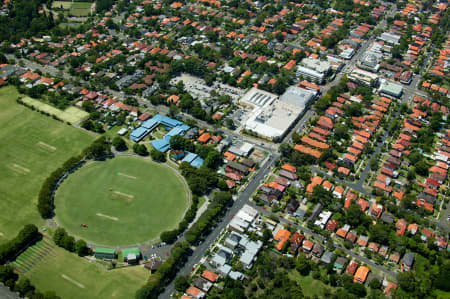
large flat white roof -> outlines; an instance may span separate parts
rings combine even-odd
[[[278,98],[278,96],[276,95],[263,90],[258,89],[254,87],[253,86],[240,100],[240,101],[246,104],[257,107],[262,107],[266,105],[270,105],[274,100]]]
[[[278,100],[276,100],[271,105],[264,107],[256,108],[251,112],[249,117],[245,124],[245,128],[255,132],[259,135],[270,138],[279,137],[283,135],[297,118],[301,112],[305,109],[292,104]]]
[[[290,86],[280,97],[280,101],[295,105],[301,108],[304,108],[308,103],[315,95],[315,92],[309,90],[294,86]]]

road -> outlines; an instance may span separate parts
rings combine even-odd
[[[369,259],[335,243],[334,242],[334,246],[339,249],[344,251],[346,254],[351,256],[357,260],[370,266],[371,267],[376,269],[390,276],[395,278],[397,277],[397,273],[390,270],[382,266],[377,264]],[[305,234],[314,237],[314,239],[319,240],[323,244],[326,238],[321,235],[314,233],[308,228],[295,223],[291,222],[284,218],[279,217],[280,222],[287,225],[294,226],[297,230],[301,231]],[[256,205],[252,201],[251,205],[253,208],[257,209],[260,214],[269,215],[277,215],[260,207]]]
[[[223,229],[225,229],[228,224],[236,213],[246,204],[250,204],[250,197],[258,187],[266,175],[270,172],[270,168],[274,163],[278,157],[272,154],[265,163],[259,170],[258,172],[248,184],[236,200],[231,208],[226,213],[221,221],[200,245],[195,248],[193,254],[188,259],[184,266],[179,270],[178,275],[186,275],[190,273],[195,264],[198,264],[203,257],[206,251],[214,242],[220,234]],[[175,290],[174,285],[174,279],[165,289],[165,291],[158,297],[164,299],[169,299],[171,295]]]
[[[367,49],[372,42],[374,38],[371,38],[362,42],[360,47],[352,58],[348,60],[344,68],[338,73],[336,75],[333,81],[321,88],[321,93],[322,95],[326,94],[331,87],[336,86],[340,82],[342,77],[350,72],[354,69],[356,63]],[[310,108],[299,121],[293,129],[287,134],[283,140],[286,144],[291,142],[292,133],[300,131],[304,129],[305,125],[311,118],[315,116],[315,112]],[[385,28],[387,24],[386,17],[395,15],[396,10],[393,7],[387,14],[387,16],[373,29]]]
[[[363,188],[363,181],[358,181],[354,183],[348,182],[332,175],[330,175],[322,170],[315,166],[310,166],[311,171],[312,171],[327,177],[332,178],[337,182],[346,186],[362,194],[364,194],[368,196],[372,196],[370,193]]]
[[[0,283],[0,298],[5,299],[16,299],[20,298],[16,293],[12,292],[11,292],[9,288]]]

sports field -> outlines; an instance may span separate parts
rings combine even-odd
[[[64,121],[72,123],[72,124],[77,123],[85,119],[89,116],[89,113],[78,108],[73,106],[69,106],[66,110],[61,110],[32,98],[28,97],[21,98],[21,100],[29,105],[34,106],[38,111],[43,111],[56,116],[60,119]]]
[[[54,245],[53,241],[45,239],[28,249],[18,257],[13,264],[21,275],[25,275],[40,291],[54,291],[63,298],[84,298],[88,299],[93,298],[134,298],[135,293],[145,282],[148,277],[149,273],[145,268],[138,266],[111,270],[107,270],[102,266],[100,266]]]
[[[50,173],[62,165],[68,158],[79,153],[93,141],[94,137],[81,130],[75,128],[16,103],[19,94],[14,87],[5,87],[0,89],[0,178],[0,212],[0,243],[15,236],[24,224],[31,223],[42,225],[43,221],[37,211],[37,198],[41,185]]]
[[[162,231],[175,228],[181,220],[188,206],[188,193],[183,180],[174,170],[165,165],[158,164],[142,158],[127,156],[119,156],[109,160],[100,162],[93,162],[82,167],[67,178],[58,189],[55,196],[56,216],[57,223],[72,234],[96,245],[117,246],[134,245],[158,238]],[[81,225],[87,223],[87,228]]]
[[[90,2],[80,2],[60,1],[54,1],[52,4],[52,8],[61,8],[64,10],[68,11],[71,15],[76,16],[88,16],[91,10],[91,7],[92,3]]]

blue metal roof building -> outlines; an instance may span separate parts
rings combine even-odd
[[[157,119],[153,118],[151,119],[150,119],[142,123],[141,127],[143,127],[149,130],[152,130],[158,126],[160,122]]]
[[[200,168],[202,165],[204,161],[202,158],[198,157],[195,160],[190,163],[191,165],[197,168]]]
[[[138,142],[143,138],[149,133],[149,130],[145,128],[141,127],[139,127],[131,132],[130,137],[133,141]]]
[[[164,139],[154,140],[151,142],[153,147],[157,150],[161,152],[166,152],[170,147],[169,140],[171,139],[167,138],[162,138]]]
[[[183,125],[183,122],[176,120],[166,116],[162,117],[161,116],[160,123],[168,127],[172,128]],[[159,115],[158,113],[157,115]]]
[[[203,159],[198,156],[197,154],[191,153],[189,152],[183,159],[181,162],[186,162],[193,166],[197,168],[199,168],[201,167],[203,163]]]
[[[190,152],[183,158],[182,162],[185,162],[190,163],[194,161],[198,156],[197,154],[191,153]]]

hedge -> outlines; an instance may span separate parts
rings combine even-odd
[[[194,195],[192,201],[192,203],[189,209],[184,216],[184,219],[179,223],[178,228],[168,231],[164,231],[161,235],[160,237],[161,241],[168,243],[172,243],[176,240],[177,236],[185,231],[189,224],[193,221],[195,217],[197,212],[199,199],[198,196]]]
[[[110,154],[110,146],[105,137],[100,137],[84,150],[82,154],[70,158],[59,168],[52,172],[48,178],[44,182],[39,193],[38,200],[38,210],[40,214],[44,219],[51,218],[53,215],[54,206],[53,199],[53,194],[57,186],[68,172],[71,172],[83,164],[84,158],[96,158],[103,157]]]

